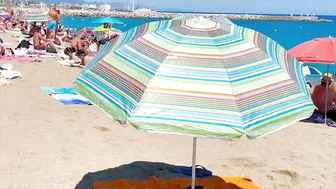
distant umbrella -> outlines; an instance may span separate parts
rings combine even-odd
[[[94,21],[93,23],[98,24],[102,24],[106,23],[116,25],[124,25],[124,23],[118,19],[116,18],[111,18],[107,17],[105,18],[101,18]]]
[[[6,14],[2,14],[4,15],[0,15],[1,18],[8,19],[10,18],[10,16]]]

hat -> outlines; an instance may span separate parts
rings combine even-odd
[[[332,75],[333,74],[328,73],[324,74],[324,75],[321,80],[323,82],[328,83],[326,82],[330,83],[333,82]]]

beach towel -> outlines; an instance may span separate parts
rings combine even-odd
[[[325,122],[325,118],[324,114],[322,114],[315,112],[312,116],[305,120],[303,120],[309,122],[313,123],[324,124]],[[327,125],[330,127],[336,128],[336,122],[332,120],[329,118],[327,118]]]
[[[55,88],[41,87],[42,90],[49,95],[59,102],[63,103],[65,105],[77,104],[88,105],[92,105],[92,103],[84,97],[77,93],[74,88]]]
[[[186,179],[180,178],[169,180],[165,180],[154,177],[150,177],[148,181],[144,182],[138,181],[132,181],[120,179],[113,181],[105,181],[97,182],[93,183],[93,189],[152,189],[185,189],[191,186],[191,179]],[[203,189],[262,189],[253,183],[250,179],[242,177],[222,177],[224,178],[216,177],[213,177],[205,179],[196,181],[196,186]]]
[[[5,61],[14,60],[20,62],[25,62],[32,61],[33,59],[29,57],[25,57],[19,56],[20,57],[8,56],[3,56],[5,57],[0,57],[0,61]]]
[[[65,66],[74,67],[81,67],[81,61],[69,60],[60,60],[62,61],[58,61],[61,65]]]
[[[36,50],[31,47],[30,48],[29,50],[28,48],[27,56],[37,56],[41,58],[56,58],[56,55],[58,54],[52,53],[50,53],[45,50]]]

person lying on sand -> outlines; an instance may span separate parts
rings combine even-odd
[[[44,38],[41,34],[41,29],[42,28],[38,27],[37,26],[36,31],[33,37],[33,43],[34,49],[39,50],[46,50],[47,46],[48,47],[55,49],[55,47],[52,42],[52,40]],[[42,40],[45,43],[41,43]]]

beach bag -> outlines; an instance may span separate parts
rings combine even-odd
[[[48,47],[46,48],[46,52],[51,53],[57,53],[56,49]]]
[[[26,40],[22,40],[18,45],[16,48],[17,49],[24,48],[29,49],[29,46],[33,45],[28,41]]]

